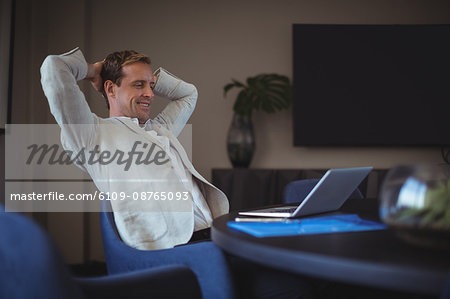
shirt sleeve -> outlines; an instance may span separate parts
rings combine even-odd
[[[65,149],[77,150],[85,146],[89,141],[95,132],[98,121],[98,117],[92,113],[87,103],[84,95],[76,82],[86,77],[88,68],[87,63],[81,51],[77,47],[75,49],[67,53],[60,55],[50,55],[44,61],[41,67],[41,83],[49,104],[51,112],[61,128],[61,140]]]
[[[198,95],[196,87],[193,84],[187,83],[173,75],[163,68],[160,68],[155,71],[155,75],[160,75],[154,90],[155,94],[169,99],[171,101],[164,109],[153,121],[165,126],[169,130],[176,136],[178,136],[192,114],[195,108]]]
[[[91,111],[84,96],[76,82],[86,77],[88,68],[87,63],[80,49],[76,48],[68,53],[60,55],[50,55],[44,61],[41,67],[41,83],[45,94],[48,100],[51,112],[59,125],[70,124],[90,124],[94,123],[95,116]]]

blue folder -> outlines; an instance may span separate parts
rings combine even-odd
[[[357,214],[344,214],[342,215],[333,215],[310,218],[295,220],[290,220],[278,222],[239,222],[231,221],[227,223],[228,227],[238,230],[257,237],[266,237],[287,236],[298,235],[319,234],[343,232],[378,230],[386,229],[385,225],[381,223],[362,219]]]

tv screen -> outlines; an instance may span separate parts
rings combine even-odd
[[[450,25],[323,25],[293,24],[294,140],[294,145],[301,146],[346,145],[350,146],[359,145],[375,146],[382,145],[423,145],[432,146],[450,145]]]

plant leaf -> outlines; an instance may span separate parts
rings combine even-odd
[[[241,115],[251,115],[251,104],[248,97],[246,93],[246,91],[244,88],[238,95],[235,103],[233,107],[234,112]]]
[[[224,97],[226,97],[227,92],[234,87],[235,87],[237,86],[233,83],[228,83],[230,84],[225,85],[224,90]]]
[[[232,83],[227,84],[224,88],[224,96],[232,88],[237,87],[241,89],[241,91],[238,95],[235,103],[233,107],[235,113],[243,115],[251,115],[253,110],[262,110],[268,113],[272,113],[280,110],[289,108],[293,101],[293,89],[290,80],[287,76],[272,73],[270,74],[261,74],[247,78],[246,80],[247,86],[236,80],[232,79]]]
[[[244,87],[246,86],[242,83],[234,79],[232,79],[232,81],[236,86],[237,87]]]

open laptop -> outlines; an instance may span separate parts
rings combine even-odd
[[[333,211],[338,210],[344,203],[367,175],[369,174],[373,167],[361,167],[357,168],[352,168],[330,169],[326,173],[307,196],[299,206],[288,206],[273,208],[261,209],[243,212],[239,212],[239,215],[246,216],[272,217],[285,218],[296,218],[309,215]]]

